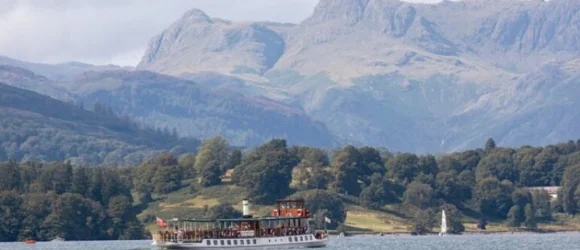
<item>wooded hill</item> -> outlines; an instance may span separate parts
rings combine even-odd
[[[90,109],[56,100],[38,93],[14,87],[0,83],[0,160],[14,159],[18,161],[58,161],[69,160],[76,165],[135,165],[154,156],[163,151],[169,151],[180,153],[194,150],[200,144],[197,140],[179,138],[176,133],[168,130],[154,129],[141,126],[127,116],[119,116],[110,108],[96,102]]]

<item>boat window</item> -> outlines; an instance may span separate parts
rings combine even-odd
[[[298,242],[298,239],[295,235],[294,240],[296,242]]]
[[[213,245],[218,245],[218,241],[216,240],[214,240],[213,243]]]
[[[243,245],[244,245],[244,240],[240,240],[240,244]]]
[[[251,244],[249,238],[246,243],[248,244],[246,245],[250,245]]]
[[[300,235],[300,241],[303,241],[304,240],[302,235],[301,237]]]
[[[289,237],[289,242],[292,242],[292,237]]]
[[[309,236],[310,240],[314,240],[313,239],[312,235]]]
[[[253,239],[253,244],[257,244],[256,239]]]
[[[224,245],[224,240],[220,240],[221,245]]]
[[[208,246],[211,245],[211,240],[207,240],[206,243]]]
[[[227,245],[231,245],[231,240],[227,240]]]
[[[238,244],[237,240],[232,241],[234,242],[234,245],[237,245]]]

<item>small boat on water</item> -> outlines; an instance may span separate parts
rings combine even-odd
[[[37,242],[35,240],[29,239],[30,240],[26,240],[25,243],[26,244],[34,244]]]
[[[153,241],[152,245],[162,249],[247,249],[268,248],[303,247],[312,248],[325,247],[329,239],[327,231],[315,231],[310,226],[311,215],[309,210],[304,208],[304,200],[278,200],[277,208],[273,210],[271,216],[265,217],[253,217],[249,212],[249,201],[243,200],[243,217],[235,219],[182,219],[176,218],[169,220],[167,224],[164,220],[157,218],[157,224],[165,229],[153,234]],[[331,221],[325,218],[325,225]],[[175,229],[170,231],[168,228]]]
[[[442,217],[441,226],[441,230],[439,234],[439,236],[443,236],[447,234],[447,227],[445,211],[443,209],[442,212]]]
[[[55,239],[51,240],[51,242],[61,242],[66,241],[64,239],[60,237],[56,237]]]

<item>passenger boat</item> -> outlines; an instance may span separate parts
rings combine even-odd
[[[328,231],[316,231],[312,229],[309,222],[311,218],[310,211],[304,208],[304,200],[277,200],[277,208],[272,211],[271,216],[265,217],[253,217],[249,212],[249,201],[243,200],[243,217],[234,219],[181,219],[175,218],[167,221],[157,218],[157,224],[165,229],[153,234],[153,241],[152,245],[162,249],[246,249],[292,247],[301,247],[312,248],[325,247],[328,242]],[[325,218],[325,225],[329,222],[329,218]]]

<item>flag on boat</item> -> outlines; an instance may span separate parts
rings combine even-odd
[[[158,217],[156,217],[157,221],[157,225],[162,226],[160,227],[166,228],[167,226],[167,225],[163,220]]]
[[[327,217],[325,217],[325,222],[327,223],[331,223],[331,220]]]

